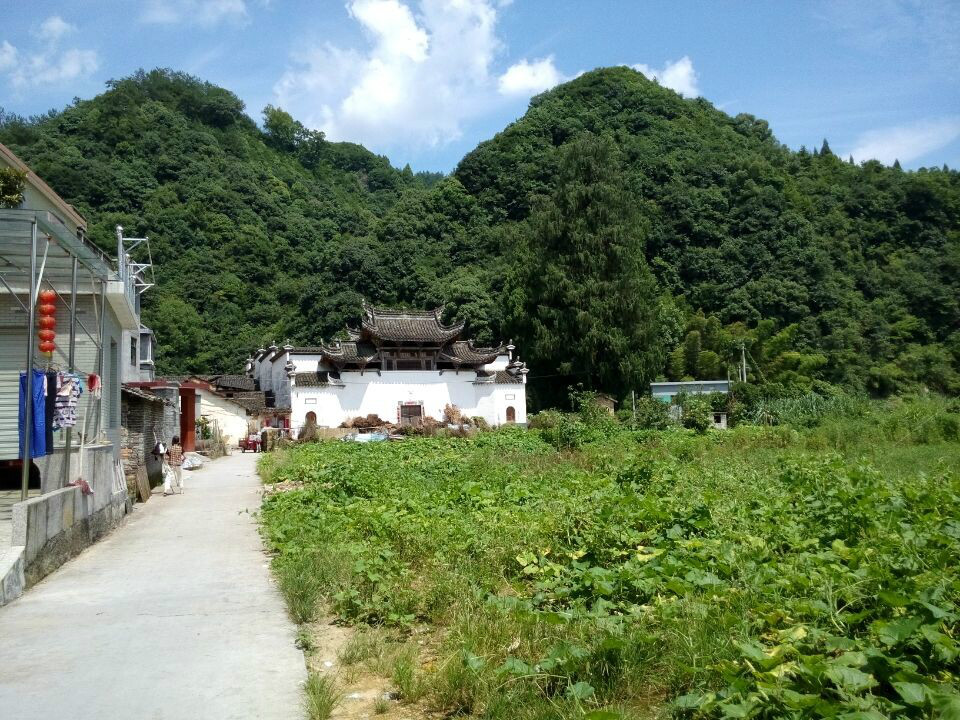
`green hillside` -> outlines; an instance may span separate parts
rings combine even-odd
[[[617,178],[605,180],[619,185],[633,200],[634,210],[642,216],[634,225],[646,248],[646,259],[667,298],[661,316],[666,358],[661,370],[669,377],[725,377],[742,340],[765,378],[803,387],[816,378],[886,393],[921,383],[943,391],[960,392],[960,174],[945,168],[907,172],[871,161],[858,166],[833,155],[825,140],[820,150],[793,152],[776,142],[766,122],[748,115],[729,117],[702,99],[686,100],[625,67],[594,71],[534,99],[526,116],[464,157],[455,175],[495,220],[514,225],[538,247],[538,198],[548,197],[571,180],[563,177],[564,155],[586,133],[610,139]],[[531,357],[537,371],[555,371],[566,357]],[[521,306],[520,326],[542,298],[534,296]],[[539,328],[546,334],[552,326],[549,320]],[[594,375],[605,375],[601,359]]]
[[[361,294],[376,297],[392,280],[387,253],[377,236],[378,222],[405,192],[428,186],[435,178],[395,170],[388,161],[355,144],[326,142],[321,134],[307,131],[282,111],[268,110],[262,132],[244,112],[243,103],[230,92],[179,73],[157,70],[111,83],[108,91],[90,101],[77,101],[63,111],[28,120],[0,115],[0,138],[89,219],[91,237],[109,251],[115,248],[113,228],[121,223],[129,235],[150,234],[159,287],[145,294],[145,318],[159,338],[158,364],[162,372],[205,372],[235,370],[255,345],[273,340],[308,341],[342,327],[347,318],[357,314]]]
[[[593,71],[534,99],[525,116],[467,155],[450,178],[399,171],[358,145],[328,142],[279,110],[267,108],[261,131],[232,93],[178,73],[153,71],[115,82],[102,95],[39,118],[0,117],[0,138],[92,221],[92,237],[109,248],[114,224],[151,235],[160,286],[148,294],[147,320],[158,334],[163,372],[234,370],[254,345],[270,340],[317,341],[358,315],[361,296],[376,302],[422,306],[445,302],[482,342],[513,337],[533,369],[531,389],[547,401],[575,382],[620,394],[656,377],[725,377],[744,346],[755,378],[776,392],[800,392],[840,384],[881,394],[920,388],[960,393],[960,174],[943,168],[909,172],[871,162],[856,166],[828,149],[794,152],[777,143],[765,122],[748,115],[727,116],[702,99],[686,100],[625,67]]]

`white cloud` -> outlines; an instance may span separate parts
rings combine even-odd
[[[348,6],[348,13],[363,25],[377,40],[383,55],[388,57],[395,56],[409,59],[419,63],[426,59],[429,43],[427,32],[418,26],[409,7],[395,0],[359,0]]]
[[[897,160],[903,163],[911,162],[952,142],[960,136],[960,116],[945,119],[921,121],[912,124],[873,130],[863,133],[858,139],[854,148],[849,152],[857,162],[874,159],[888,165]]]
[[[87,77],[95,72],[99,67],[99,59],[96,52],[91,50],[69,49],[62,52],[44,52],[31,55],[10,71],[10,80],[15,88],[46,85],[55,85]]]
[[[168,25],[188,22],[210,28],[223,22],[242,22],[247,20],[247,8],[245,0],[149,0],[139,18],[142,23]]]
[[[636,64],[631,67],[649,78],[657,80],[660,84],[677,92],[686,97],[697,97],[701,94],[697,84],[698,78],[691,59],[686,55],[675,62],[668,61],[662,69],[656,69],[644,64]]]
[[[499,78],[498,85],[501,94],[508,95],[529,95],[542,92],[562,82],[566,79],[554,64],[553,55],[530,63],[525,59],[513,65]]]
[[[18,54],[15,46],[11,45],[8,41],[4,40],[2,44],[0,44],[0,72],[3,72],[15,66]]]
[[[57,14],[48,18],[41,23],[39,30],[36,34],[39,39],[49,42],[57,42],[64,36],[76,30],[76,27],[65,21]]]
[[[495,33],[496,9],[490,0],[421,0],[416,12],[402,0],[349,0],[346,10],[363,27],[369,46],[361,50],[339,47],[328,43],[296,51],[291,56],[294,65],[285,72],[274,87],[277,103],[312,127],[323,129],[331,139],[356,141],[380,148],[402,144],[433,147],[459,138],[463,121],[488,110],[496,98],[496,79],[490,69],[501,44]]]
[[[34,87],[57,85],[89,77],[99,68],[100,62],[95,50],[72,48],[60,49],[60,39],[76,31],[76,27],[64,21],[58,14],[45,19],[34,33],[38,49],[30,51],[20,51],[5,39],[0,46],[0,74],[5,75],[10,84],[18,90]]]

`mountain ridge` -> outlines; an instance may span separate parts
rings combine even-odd
[[[517,283],[516,265],[544,262],[532,252],[538,210],[556,196],[562,166],[573,144],[593,135],[611,143],[618,171],[609,181],[632,197],[639,217],[634,227],[662,297],[657,330],[665,358],[659,375],[673,378],[725,374],[744,342],[767,378],[792,391],[833,383],[882,394],[922,387],[960,393],[960,174],[935,168],[908,172],[871,162],[855,166],[832,155],[826,142],[821,150],[795,152],[778,143],[765,122],[747,114],[730,117],[702,99],[685,99],[627,67],[598,69],[533,98],[525,115],[467,154],[448,178],[402,170],[356,144],[330,142],[277,108],[265,108],[263,128],[256,126],[235,94],[181,73],[156,69],[110,83],[105,93],[36,119],[0,116],[0,138],[91,220],[91,238],[108,246],[113,224],[152,235],[160,287],[146,299],[146,316],[160,342],[159,366],[168,373],[234,370],[252,347],[266,341],[316,342],[358,316],[361,297],[391,305],[427,306],[445,303],[481,342],[512,336],[525,347],[516,308],[537,305]],[[540,375],[559,374],[570,358],[528,357]],[[606,381],[597,388],[618,393],[637,388]]]

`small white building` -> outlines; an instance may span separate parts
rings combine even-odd
[[[389,310],[366,305],[359,330],[348,329],[348,339],[305,348],[271,346],[257,351],[247,362],[247,372],[277,411],[289,411],[289,426],[294,437],[310,418],[320,427],[337,427],[349,419],[375,414],[389,423],[419,425],[427,416],[442,421],[446,405],[455,406],[465,418],[480,417],[491,426],[526,423],[526,365],[514,357],[512,344],[493,348],[475,347],[471,341],[460,338],[465,324],[444,325],[441,320],[442,308],[430,311]]]

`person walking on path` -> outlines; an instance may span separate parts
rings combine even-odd
[[[164,473],[164,495],[173,494],[173,489],[171,485],[171,475],[172,479],[175,483],[179,493],[183,494],[182,470],[183,458],[184,460],[183,450],[179,436],[174,436],[167,452],[167,462],[170,467],[171,473]]]

